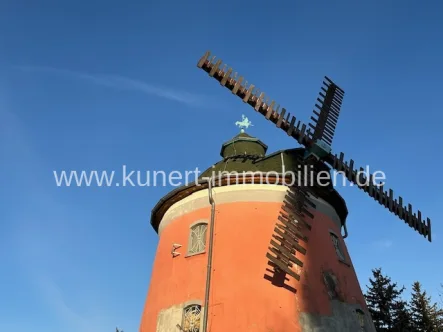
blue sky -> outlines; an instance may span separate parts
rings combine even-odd
[[[42,1],[2,0],[0,4],[0,207],[0,258],[2,269],[0,276],[0,329],[17,332],[33,330],[52,332],[106,332],[118,326],[129,332],[138,330],[158,237],[149,224],[151,208],[172,187],[126,188],[60,188],[55,185],[52,170],[120,170],[123,165],[140,170],[183,170],[204,169],[219,160],[220,145],[239,132],[234,123],[245,113],[255,125],[247,131],[269,145],[269,151],[297,147],[296,143],[267,122],[195,66],[206,50],[210,50],[301,119],[308,121],[324,75],[328,75],[347,91],[333,144],[334,151],[342,151],[359,165],[370,165],[371,170],[383,170],[387,176],[387,185],[433,220],[434,243],[430,244],[393,215],[355,188],[338,188],[349,208],[347,244],[363,289],[373,268],[380,267],[396,281],[409,287],[414,280],[420,280],[435,299],[442,274],[443,233],[441,227],[442,180],[437,169],[443,161],[439,151],[443,141],[439,132],[443,118],[441,110],[443,7],[440,1],[295,1],[254,3],[227,1],[219,5],[192,4],[188,2]]]

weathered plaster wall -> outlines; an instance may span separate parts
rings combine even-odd
[[[182,320],[183,304],[178,304],[167,308],[160,310],[157,317],[157,321],[156,328],[155,332],[175,332],[179,331],[176,324],[181,324]]]
[[[297,281],[288,276],[279,286],[269,281],[270,268],[266,255],[286,188],[281,186],[244,185],[216,188],[214,195],[216,206],[213,269],[209,310],[209,332],[244,331],[271,332],[284,332],[329,331],[352,332],[361,331],[355,310],[360,307],[366,317],[365,331],[374,332],[352,263],[340,233],[339,220],[333,208],[320,201],[316,202],[318,210],[314,212],[315,217],[309,237],[306,256],[297,256],[304,263],[304,267],[295,269],[302,279]],[[141,322],[140,332],[154,332],[179,331],[175,324],[164,325],[169,318],[173,321],[179,320],[179,305],[194,298],[204,300],[207,258],[206,253],[185,258],[188,244],[189,226],[196,221],[210,218],[210,208],[206,190],[195,193],[172,206],[165,215],[159,228],[160,238],[152,274],[151,282]],[[345,262],[338,260],[329,234],[330,230],[338,235],[345,257]],[[173,242],[184,245],[178,251],[180,256],[172,258],[171,251]]]
[[[376,331],[368,315],[365,315],[365,327],[362,329],[359,323],[358,317],[356,320],[356,310],[358,309],[363,310],[360,305],[344,303],[338,300],[331,300],[332,314],[331,316],[320,315],[313,313],[300,313],[299,320],[301,327],[301,331],[306,332],[342,332],[346,331],[353,332],[374,332]]]
[[[180,331],[178,326],[181,326],[182,322],[182,318],[183,311],[189,304],[193,304],[197,303],[202,305],[202,309],[201,314],[203,315],[204,308],[200,300],[193,300],[195,301],[190,301],[183,303],[177,304],[167,308],[160,310],[157,317],[157,324],[155,332],[178,332]],[[201,319],[200,324],[200,330],[203,331],[203,319]]]

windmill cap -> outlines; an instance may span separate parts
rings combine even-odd
[[[245,133],[240,133],[232,138],[232,139],[226,142],[222,145],[220,155],[224,158],[239,155],[254,155],[264,157],[266,153],[268,146],[260,140]]]

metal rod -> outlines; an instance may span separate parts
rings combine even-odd
[[[343,223],[343,227],[345,234],[343,235],[343,239],[347,238],[348,237],[348,233],[347,229],[346,222]]]
[[[214,200],[212,196],[212,178],[208,178],[208,186],[209,202],[211,205],[211,213],[209,227],[210,231],[209,236],[208,246],[209,246],[208,250],[207,271],[205,292],[205,296],[203,316],[203,332],[207,332],[209,302],[210,288],[210,284],[212,272],[212,263],[213,243],[215,220],[215,204]]]

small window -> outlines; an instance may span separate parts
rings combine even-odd
[[[183,313],[183,319],[181,327],[183,332],[200,332],[201,312],[201,306],[196,304],[192,304],[184,308]]]
[[[324,272],[323,275],[324,281],[326,285],[329,297],[332,299],[336,299],[338,298],[337,287],[337,280],[335,276],[330,272]]]
[[[206,246],[207,223],[198,223],[193,225],[192,225],[190,229],[190,233],[188,249],[188,255],[194,255],[200,253],[205,252]]]
[[[343,252],[342,252],[340,244],[339,239],[335,234],[331,233],[330,232],[331,239],[333,243],[336,253],[338,257],[341,261],[345,261],[345,257]]]
[[[356,309],[357,318],[360,325],[362,331],[364,331],[365,321],[365,316],[363,311],[359,309]]]

